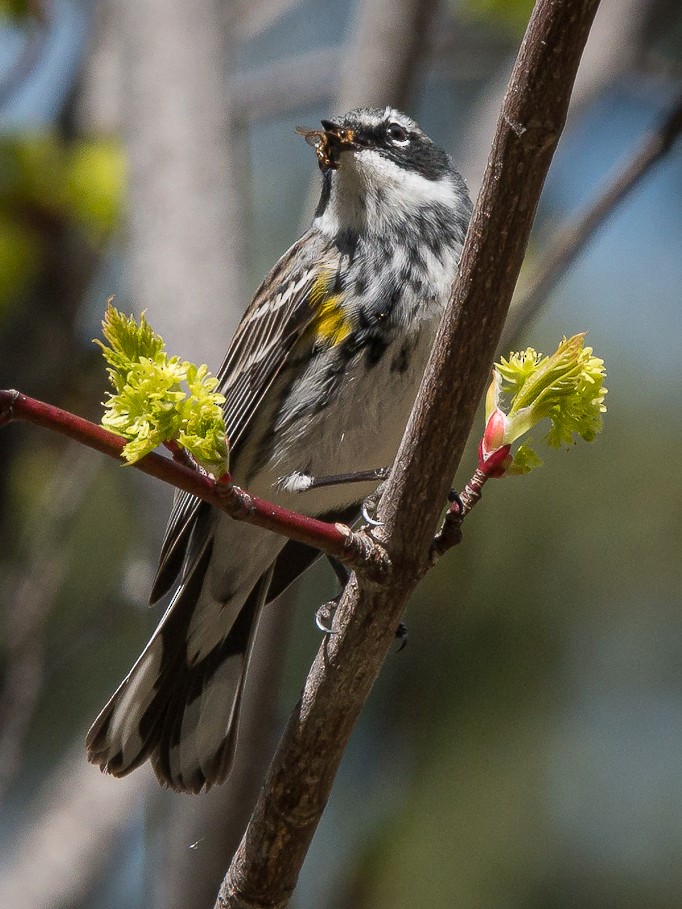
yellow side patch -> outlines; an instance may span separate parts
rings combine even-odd
[[[315,281],[310,292],[311,303],[316,312],[310,328],[316,340],[332,347],[340,343],[350,334],[352,327],[350,320],[344,311],[342,304],[343,294],[329,294],[328,289],[333,280],[333,274],[329,272],[322,272]]]

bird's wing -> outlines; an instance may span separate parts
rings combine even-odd
[[[280,259],[260,286],[237,328],[218,376],[218,389],[226,398],[224,409],[227,433],[232,455],[245,439],[257,408],[287,361],[296,343],[311,324],[335,283],[339,268],[340,256],[338,249],[327,241],[317,232],[309,231]],[[189,494],[179,491],[175,496],[161,551],[160,560],[150,599],[153,604],[170,589],[182,566],[193,529],[201,509],[207,510],[211,507]],[[192,550],[198,552],[200,540],[192,539]]]

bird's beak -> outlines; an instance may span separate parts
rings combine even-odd
[[[351,129],[342,127],[329,120],[322,120],[321,123],[323,127],[325,135],[330,144],[339,151],[356,148],[357,146],[355,131]]]
[[[333,169],[338,169],[341,151],[356,149],[358,146],[355,131],[351,129],[342,127],[329,120],[321,120],[324,131],[324,137],[323,146],[326,157],[325,164]]]
[[[354,130],[342,127],[328,120],[322,120],[323,130],[310,130],[304,127],[297,127],[296,132],[304,137],[307,143],[315,149],[319,165],[322,170],[337,169],[340,161],[340,155],[342,151],[359,147]]]

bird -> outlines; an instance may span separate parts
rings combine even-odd
[[[354,109],[342,116],[321,121],[322,130],[303,130],[306,140],[315,147],[321,174],[321,195],[310,226],[269,271],[241,319],[217,377],[222,395],[233,482],[251,493],[301,513],[332,521],[354,522],[364,499],[376,490],[377,482],[314,484],[313,477],[349,475],[393,463],[453,284],[471,212],[468,189],[449,156],[407,115],[391,107]],[[115,776],[125,775],[149,759],[161,785],[194,794],[226,780],[234,759],[244,681],[260,613],[321,555],[316,549],[232,518],[187,493],[176,492],[149,601],[169,603],[148,645],[92,725],[86,741],[89,760]]]

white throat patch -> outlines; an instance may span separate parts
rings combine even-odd
[[[435,203],[441,204],[450,209],[456,208],[459,201],[456,184],[449,174],[437,180],[428,179],[417,172],[402,168],[377,150],[364,148],[343,152],[339,168],[332,175],[330,197],[323,213],[314,220],[314,225],[327,236],[333,237],[340,231],[350,228],[363,233],[383,234],[388,226],[409,219],[410,214]]]

